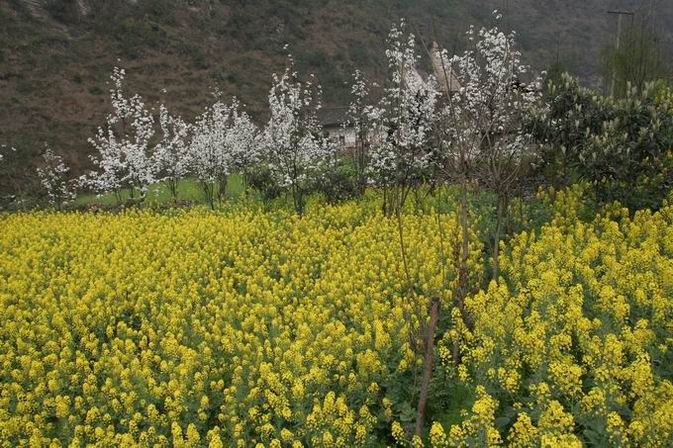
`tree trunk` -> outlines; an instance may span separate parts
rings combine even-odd
[[[463,180],[461,184],[460,205],[460,223],[462,235],[461,253],[459,267],[459,279],[457,301],[457,305],[462,314],[464,308],[464,300],[468,291],[468,271],[469,249],[469,235],[468,190],[467,181]]]
[[[292,184],[292,193],[295,210],[297,214],[302,215],[304,210],[303,198],[301,190],[298,185]]]
[[[297,192],[298,213],[298,214],[303,216],[304,210],[304,200],[303,195],[300,189],[298,189]]]
[[[433,368],[434,350],[434,339],[440,311],[438,298],[432,298],[430,314],[430,321],[426,330],[426,334],[424,360],[424,367],[416,418],[415,435],[422,437],[423,427],[431,377]]]
[[[505,198],[498,195],[496,217],[496,226],[494,236],[493,263],[493,273],[492,271],[493,278],[497,283],[499,274],[499,244],[500,240],[504,214],[504,207],[506,206],[506,202]]]
[[[175,204],[177,204],[178,196],[177,188],[178,180],[174,178],[173,178],[168,181],[168,182],[170,193],[172,197],[174,205]]]
[[[422,199],[419,192],[420,186],[417,185],[417,186],[413,188],[415,213],[416,212],[417,213],[421,210],[422,206]]]
[[[354,158],[357,169],[358,196],[363,196],[365,192],[366,187],[365,158],[364,154],[365,150],[361,139],[356,145],[355,154]]]
[[[217,193],[218,201],[220,204],[226,200],[226,193],[228,176],[221,176],[218,180],[218,189]]]
[[[210,206],[213,211],[215,210],[214,203],[214,184],[210,182],[203,182],[202,185],[206,201]]]

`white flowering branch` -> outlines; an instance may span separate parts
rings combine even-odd
[[[264,159],[274,179],[280,187],[288,189],[292,194],[295,210],[301,214],[304,208],[304,194],[308,183],[319,175],[321,166],[330,159],[334,152],[334,147],[324,135],[317,115],[321,107],[321,89],[312,76],[305,82],[300,81],[290,58],[290,64],[282,75],[273,74],[273,84],[268,97],[269,102],[270,116],[262,140]]]
[[[439,92],[433,76],[423,79],[416,69],[419,59],[417,54],[414,34],[406,34],[404,20],[399,27],[394,26],[389,34],[386,55],[388,59],[388,82],[378,106],[369,108],[369,118],[373,125],[372,134],[378,139],[371,151],[370,171],[378,185],[384,188],[384,212],[391,213],[402,208],[410,189],[417,184],[422,173],[429,165],[431,153],[430,145],[432,140],[433,125]]]
[[[370,148],[374,142],[372,116],[370,101],[370,87],[368,82],[361,71],[356,70],[353,76],[354,80],[351,89],[351,95],[352,99],[348,109],[348,119],[347,124],[353,128],[356,136],[355,149],[353,156],[354,162],[357,172],[357,181],[360,195],[364,194],[367,183],[370,158]]]
[[[506,34],[494,26],[477,31],[473,26],[467,33],[469,48],[460,56],[449,58],[445,52],[442,56],[442,62],[448,60],[448,65],[459,81],[460,87],[440,111],[440,126],[441,162],[447,174],[456,178],[461,183],[462,197],[462,216],[464,232],[463,257],[465,262],[467,255],[467,190],[470,183],[482,183],[494,190],[498,197],[496,229],[494,239],[494,278],[498,277],[498,256],[501,227],[507,208],[507,203],[520,176],[532,138],[523,128],[523,118],[541,98],[541,80],[537,78],[527,83],[529,69],[521,61],[521,55],[515,44],[515,33]],[[495,15],[496,22],[500,17],[496,10]]]
[[[257,160],[257,129],[246,113],[241,111],[240,103],[235,98],[229,106],[220,100],[207,109],[197,120],[193,128],[193,136],[189,150],[193,173],[201,183],[206,199],[213,209],[216,196],[220,200],[224,199],[229,176],[232,172],[242,170]]]
[[[149,143],[154,135],[154,118],[146,108],[142,98],[138,95],[126,98],[123,88],[125,70],[116,67],[111,77],[113,85],[110,92],[113,111],[107,118],[106,126],[98,129],[96,137],[89,140],[99,153],[91,159],[97,170],[82,179],[84,185],[103,193],[113,191],[121,199],[120,193],[121,189],[127,188],[132,198],[136,188],[140,190],[143,197],[147,186],[155,181],[155,165],[149,151]]]
[[[154,148],[153,156],[154,171],[160,181],[164,181],[168,186],[170,192],[174,202],[178,200],[178,186],[179,182],[190,174],[191,163],[190,150],[191,126],[180,117],[170,115],[167,108],[162,104],[160,108],[159,122],[162,134],[161,140]]]
[[[54,151],[48,146],[42,156],[43,162],[41,167],[37,168],[37,174],[43,187],[47,194],[48,200],[50,204],[60,210],[64,204],[74,199],[75,195],[68,181],[67,175],[70,170],[63,160],[61,156],[53,152]]]

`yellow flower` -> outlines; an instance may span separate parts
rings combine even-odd
[[[395,441],[399,444],[403,444],[406,438],[405,433],[401,425],[398,421],[394,421],[392,424],[392,435]]]
[[[208,443],[208,448],[223,448],[224,446],[219,436],[220,435],[215,434],[210,440],[209,445]]]
[[[520,413],[517,419],[509,433],[508,438],[509,446],[513,448],[522,448],[533,447],[537,445],[539,435],[537,429],[533,424],[529,416],[525,413]]]
[[[431,427],[430,434],[431,447],[435,448],[439,448],[448,447],[449,445],[448,439],[441,424],[434,422]]]

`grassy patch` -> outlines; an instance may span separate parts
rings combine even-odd
[[[192,203],[205,204],[205,198],[200,183],[194,179],[184,179],[179,183],[178,190],[178,200]],[[172,204],[173,200],[168,187],[165,183],[161,182],[150,186],[144,204],[148,206],[159,206]],[[118,200],[114,193],[108,193],[103,195],[89,194],[83,194],[78,196],[72,205],[75,207],[81,207],[93,205],[100,206],[111,206],[118,205]],[[226,195],[227,201],[238,201],[243,194],[244,190],[243,180],[240,175],[233,175],[229,178]],[[128,201],[130,197],[128,189],[121,192],[122,201]],[[137,191],[134,197],[138,197]]]

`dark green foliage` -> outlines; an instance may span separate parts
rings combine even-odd
[[[619,201],[633,211],[642,208],[658,208],[673,184],[673,158],[670,153],[673,148],[673,96],[665,88],[650,86],[640,91],[633,87],[624,99],[611,99],[579,86],[577,81],[565,75],[561,83],[550,88],[548,95],[548,109],[531,120],[530,127],[541,147],[538,171],[555,186],[566,186],[578,180],[588,181],[596,187],[597,199],[601,202]]]
[[[607,202],[614,200],[619,201],[633,211],[642,208],[657,209],[670,190],[673,182],[673,157],[671,153],[673,146],[673,104],[667,99],[657,99],[650,96],[648,90],[644,94],[632,93],[615,105],[612,119],[604,124],[602,132],[590,140],[590,151],[585,158],[585,176],[596,183],[596,192],[600,200]]]
[[[93,86],[89,89],[89,93],[90,93],[93,95],[104,95],[106,92],[101,88],[97,86]]]
[[[28,208],[32,206],[41,189],[38,178],[34,175],[34,167],[30,162],[38,155],[30,151],[19,149],[14,150],[7,146],[0,145],[0,153],[2,156],[0,163],[0,210],[14,210]]]
[[[557,82],[549,81],[545,101],[545,109],[534,115],[528,124],[540,148],[541,163],[537,167],[538,172],[554,186],[561,187],[571,184],[582,174],[583,168],[582,154],[586,153],[589,143],[589,136],[596,135],[601,131],[604,122],[612,118],[613,112],[607,105],[607,100],[592,90],[580,86],[579,81],[567,74],[562,74]]]
[[[119,21],[114,31],[114,35],[121,49],[125,55],[132,59],[138,58],[146,51],[151,48],[155,49],[164,47],[168,44],[165,33],[156,23],[134,17],[127,17]],[[198,58],[194,58],[196,65]],[[200,47],[197,52],[201,52]],[[203,54],[200,59],[204,59]]]
[[[330,65],[329,57],[323,48],[319,48],[309,51],[300,57],[299,62],[306,64],[307,67],[311,67],[317,69]]]
[[[281,188],[275,182],[270,171],[266,167],[260,166],[249,170],[245,177],[248,186],[257,191],[264,201],[270,201],[279,197],[282,192]]]
[[[342,160],[333,167],[327,170],[324,174],[312,187],[312,191],[321,193],[326,201],[331,204],[334,204],[354,198],[358,196],[358,187],[357,183],[356,172],[353,165]]]

